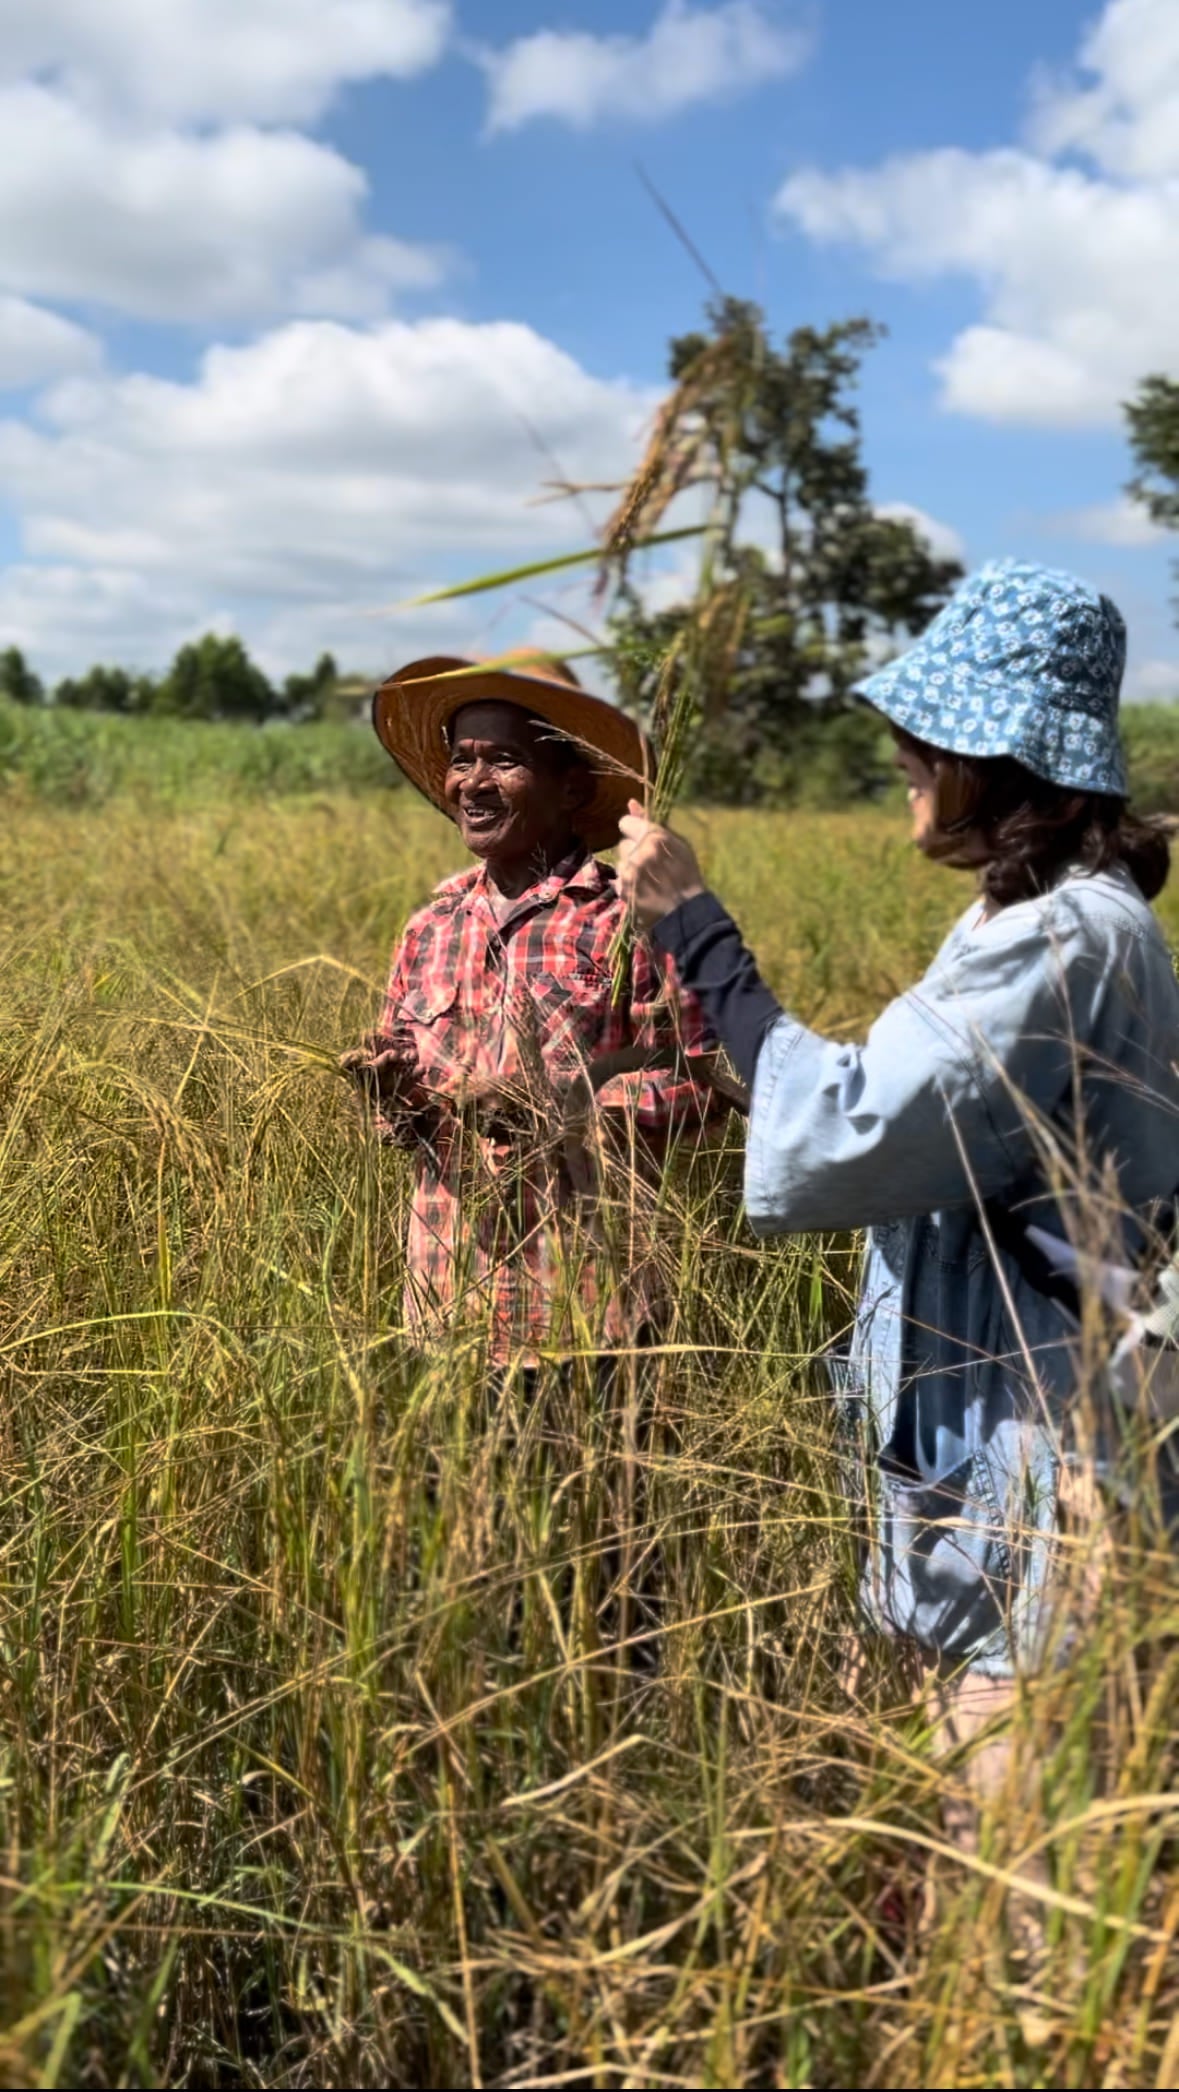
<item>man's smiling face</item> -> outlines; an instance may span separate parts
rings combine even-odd
[[[446,801],[469,851],[492,865],[549,864],[574,835],[577,808],[586,802],[588,779],[583,766],[560,761],[547,730],[514,704],[478,701],[462,708],[451,721],[451,747],[445,787]]]

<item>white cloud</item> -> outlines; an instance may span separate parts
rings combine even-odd
[[[162,577],[117,566],[20,562],[0,571],[0,627],[6,644],[15,644],[50,682],[99,661],[152,672],[166,666],[180,646],[210,630],[245,633],[255,660],[277,681],[293,670],[305,670],[327,649],[348,671],[378,678],[401,662],[435,651],[495,652],[499,644],[494,621],[476,607],[462,602],[379,621],[368,616],[368,605],[345,597],[317,596],[309,602],[255,603],[247,614],[232,600],[220,605],[203,593],[201,574]]]
[[[1112,420],[1121,397],[1131,389],[1143,366],[1128,342],[1118,360],[1123,370],[1115,381],[1109,371],[1053,342],[1014,329],[979,325],[966,328],[934,366],[943,383],[942,404],[948,409],[994,422],[1021,422],[1060,427],[1095,425]]]
[[[228,619],[228,629],[244,628],[252,656],[277,683],[290,671],[306,671],[324,650],[332,653],[347,675],[367,676],[374,683],[408,661],[437,652],[492,657],[509,646],[530,643],[515,613],[489,614],[486,604],[462,601],[399,614],[395,619],[372,619],[367,605],[343,596],[257,611],[247,622],[238,613]],[[210,629],[205,619],[190,627],[193,631]],[[567,631],[560,647],[570,643]]]
[[[657,121],[695,104],[720,99],[798,71],[809,54],[810,38],[802,29],[777,22],[754,0],[727,0],[715,7],[693,7],[688,0],[668,0],[646,34],[596,36],[579,30],[540,30],[482,57],[490,92],[488,123],[491,132],[510,131],[538,117],[552,117],[584,130],[604,120]]]
[[[1083,50],[1084,63],[1099,76],[1093,89],[1042,88],[1031,134],[1041,150],[1014,147],[977,153],[952,148],[895,157],[872,169],[802,170],[782,184],[776,212],[816,240],[865,247],[881,273],[914,283],[959,274],[978,284],[981,319],[958,335],[938,363],[945,406],[990,420],[1065,425],[1110,422],[1145,371],[1171,367],[1179,334],[1179,126],[1173,120],[1179,86],[1179,13],[1172,0],[1113,0]],[[1067,151],[1088,153],[1095,171],[1069,164]]]
[[[582,520],[569,506],[531,506],[538,482],[551,473],[521,422],[522,409],[546,448],[573,478],[598,479],[629,471],[654,397],[624,382],[604,383],[526,326],[437,320],[360,327],[295,321],[244,347],[211,349],[192,384],[139,375],[64,380],[43,401],[39,419],[0,422],[0,475],[23,520],[25,566],[8,583],[4,603],[35,657],[57,672],[94,656],[96,626],[61,616],[60,595],[102,575],[99,609],[119,643],[135,635],[127,606],[159,597],[168,636],[220,605],[274,661],[299,637],[288,667],[321,642],[366,666],[402,649],[401,620],[373,623],[367,614],[453,573],[579,542]],[[131,650],[137,661],[162,657],[159,619],[151,618]],[[478,613],[484,621],[500,613],[497,599]]]
[[[0,627],[7,643],[18,646],[39,670],[56,675],[100,661],[143,667],[169,656],[184,639],[193,635],[197,605],[190,590],[180,589],[171,595],[162,590],[157,579],[122,568],[18,563],[0,569]],[[202,619],[200,629],[206,629],[210,620]]]
[[[20,298],[0,294],[0,390],[36,386],[70,373],[96,368],[102,362],[102,345],[93,333],[56,314]]]
[[[295,311],[368,317],[388,310],[392,292],[438,282],[443,266],[437,254],[365,230],[366,175],[332,147],[288,126],[317,116],[348,80],[416,74],[439,57],[450,30],[449,0],[150,0],[0,0],[0,134],[5,142],[0,192],[0,295],[103,305],[135,316],[174,322],[264,319]]]
[[[448,0],[0,0],[0,78],[63,77],[72,94],[175,122],[309,120],[320,114],[342,84],[375,77],[409,77],[422,71],[440,57],[451,24]]]
[[[1126,496],[1112,502],[1092,505],[1066,513],[1054,520],[1063,533],[1088,542],[1133,549],[1162,543],[1168,534],[1153,522],[1142,506]]]
[[[1032,129],[1033,139],[1046,154],[1078,151],[1115,176],[1149,180],[1179,173],[1179,11],[1174,0],[1112,0],[1081,46],[1080,69],[1092,77],[1089,86],[1072,79],[1041,84]]]
[[[0,90],[0,132],[5,144],[5,171],[0,186],[0,286],[27,297],[95,301],[138,315],[175,320],[253,316],[291,309],[366,314],[386,308],[391,288],[437,280],[437,258],[392,240],[366,237],[360,223],[368,186],[363,174],[332,149],[295,132],[239,128],[207,134],[117,129],[54,89],[25,84]]]
[[[931,515],[927,511],[906,502],[894,501],[876,504],[876,513],[881,517],[909,523],[936,560],[966,562],[966,547],[960,534],[949,524]]]

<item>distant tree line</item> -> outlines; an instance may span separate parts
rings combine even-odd
[[[20,705],[195,720],[298,721],[320,718],[330,711],[343,686],[334,656],[324,652],[310,673],[289,674],[280,686],[271,682],[237,637],[210,633],[180,649],[167,672],[159,677],[133,673],[121,667],[96,665],[79,677],[67,677],[49,689],[29,666],[19,648],[11,647],[0,653],[0,696]]]

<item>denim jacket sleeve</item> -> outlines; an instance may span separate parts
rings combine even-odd
[[[923,981],[888,1006],[861,1046],[824,1040],[787,1015],[769,1028],[757,1062],[746,1165],[746,1200],[751,1224],[761,1234],[809,1229],[860,1227],[973,1204],[1019,1182],[1035,1165],[1034,1124],[1056,1111],[1071,1092],[1076,1041],[1093,1037],[1094,1014],[1107,990],[1114,955],[1080,908],[1027,903],[1009,908],[988,924],[952,933]]]

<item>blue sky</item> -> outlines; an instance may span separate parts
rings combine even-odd
[[[101,656],[154,665],[207,624],[238,628],[275,672],[303,663],[323,645],[371,673],[426,645],[480,646],[554,629],[532,602],[483,603],[383,620],[374,611],[436,581],[577,541],[579,518],[531,502],[548,468],[523,423],[579,478],[624,474],[661,385],[667,336],[695,324],[707,289],[643,192],[634,167],[641,160],[728,289],[760,299],[778,329],[867,311],[890,329],[866,366],[861,403],[875,498],[920,510],[936,543],[959,544],[969,562],[1009,552],[1075,567],[1118,596],[1132,624],[1131,695],[1179,695],[1179,636],[1171,623],[1169,549],[1120,498],[1129,469],[1118,403],[1145,369],[1179,369],[1179,11],[1173,0],[1037,1],[952,11],[928,1],[608,0],[224,0],[42,0],[0,21],[0,116],[10,145],[0,183],[0,623],[50,676]],[[546,599],[581,616],[585,593],[571,583]]]

